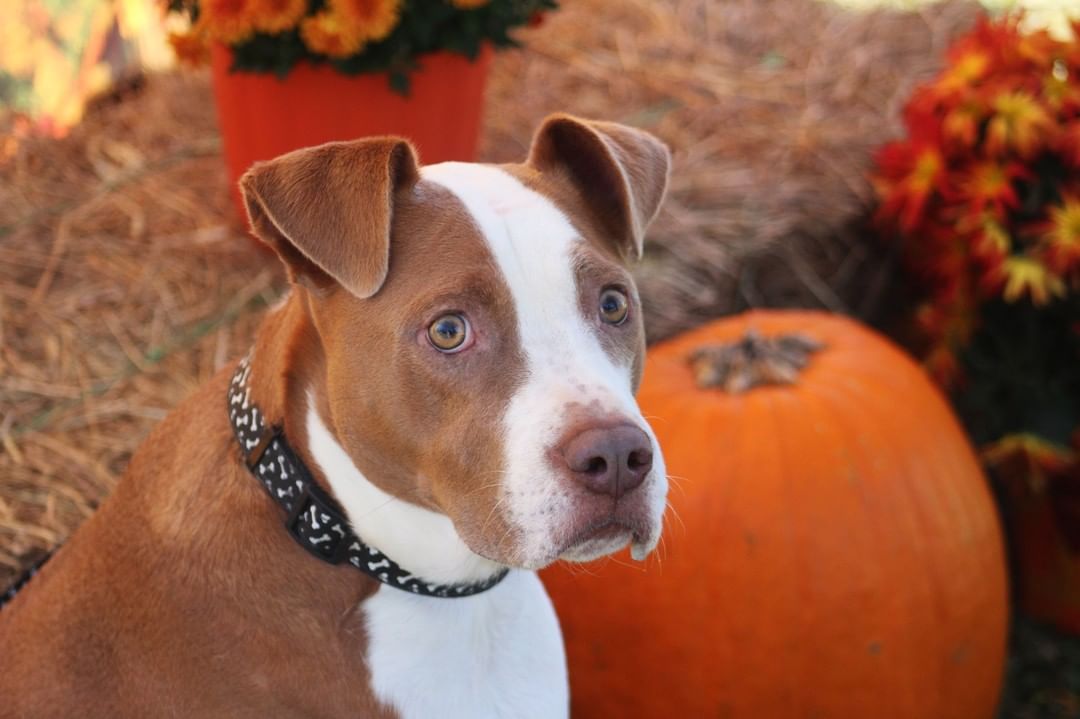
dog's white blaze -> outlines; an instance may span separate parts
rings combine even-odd
[[[307,417],[308,449],[343,508],[355,533],[364,541],[398,563],[402,567],[429,582],[450,583],[477,581],[488,578],[502,567],[472,552],[466,545],[447,516],[396,498],[377,487],[362,474],[321,419],[309,395]]]
[[[547,462],[547,451],[559,435],[568,404],[597,402],[607,410],[621,413],[648,433],[654,446],[654,467],[644,486],[655,521],[653,536],[645,538],[634,554],[641,558],[658,543],[666,492],[666,475],[659,447],[632,395],[632,366],[616,364],[603,348],[580,310],[574,267],[575,250],[584,241],[567,216],[549,200],[497,167],[464,163],[445,163],[422,168],[423,177],[448,189],[467,207],[487,242],[513,298],[519,334],[527,364],[527,379],[510,402],[504,418],[506,476],[503,491],[511,520],[519,532],[519,566],[539,568],[556,559],[559,531],[572,507],[572,497],[560,486]],[[619,547],[595,547],[589,556],[567,556],[573,559],[591,559]]]
[[[560,718],[568,715],[568,679],[562,640],[554,609],[538,577],[530,571],[513,571],[492,590],[470,597],[449,599],[425,597],[383,587],[362,604],[368,638],[367,657],[373,690],[380,701],[394,708],[402,719]],[[488,577],[501,567],[471,552],[457,533],[449,517],[392,497],[365,478],[324,423],[308,396],[307,428],[309,452],[341,503],[357,535],[416,575],[438,583],[473,581]]]
[[[368,637],[368,658],[373,689],[379,700],[393,707],[403,719],[559,719],[568,716],[569,706],[567,670],[561,635],[554,610],[536,573],[514,569],[497,587],[472,597],[453,599],[423,597],[383,587],[363,604]]]

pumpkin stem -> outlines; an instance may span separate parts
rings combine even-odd
[[[696,378],[698,386],[702,388],[719,387],[729,393],[738,394],[760,386],[793,384],[809,362],[811,354],[823,348],[825,344],[804,335],[790,334],[767,338],[751,327],[739,341],[700,347],[691,354],[688,359]]]

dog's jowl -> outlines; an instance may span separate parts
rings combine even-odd
[[[452,163],[421,167],[410,144],[394,137],[367,139],[301,150],[253,167],[241,181],[254,232],[281,256],[293,286],[287,300],[267,316],[250,351],[169,415],[139,449],[113,495],[0,613],[0,717],[561,717],[568,712],[568,682],[557,618],[534,571],[558,560],[587,561],[628,547],[643,560],[659,542],[667,485],[660,447],[633,399],[645,348],[640,302],[629,271],[666,190],[668,151],[650,135],[627,127],[555,115],[538,130],[525,163],[505,166]]]

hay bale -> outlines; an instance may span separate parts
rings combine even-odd
[[[502,55],[493,69],[483,153],[490,160],[515,160],[524,156],[531,131],[543,115],[556,109],[629,122],[653,130],[674,147],[676,164],[670,200],[656,226],[640,276],[651,336],[658,339],[701,320],[749,305],[821,305],[862,314],[871,312],[882,253],[858,231],[871,197],[863,175],[870,149],[897,131],[897,109],[913,84],[933,70],[949,38],[972,22],[975,6],[953,2],[912,15],[879,12],[864,16],[809,0],[621,0],[571,0],[540,29],[527,34],[528,50]],[[0,585],[68,535],[110,490],[145,433],[186,394],[247,347],[264,305],[280,294],[283,279],[273,258],[254,250],[231,211],[206,73],[155,76],[95,105],[68,138],[13,141],[0,126],[0,518]]]
[[[281,280],[274,261],[255,250],[232,218],[207,79],[203,74],[154,77],[122,98],[104,99],[65,139],[27,138],[0,160],[0,586],[6,586],[19,569],[61,541],[90,514],[121,474],[131,453],[152,426],[215,369],[245,349],[258,316],[256,307],[272,299]]]
[[[664,137],[675,151],[673,181],[665,210],[652,229],[645,261],[638,272],[651,342],[711,318],[749,307],[823,307],[873,320],[890,277],[891,263],[885,249],[866,236],[861,225],[873,201],[865,175],[873,148],[900,133],[899,109],[914,85],[937,71],[950,38],[971,26],[980,9],[974,2],[949,2],[910,12],[880,10],[863,13],[812,0],[622,0],[575,0],[550,18],[542,34],[528,41],[528,49],[505,58],[493,76],[484,153],[487,158],[510,161],[523,155],[531,129],[545,113],[557,110],[633,123]]]

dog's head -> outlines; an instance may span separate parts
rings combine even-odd
[[[537,132],[525,164],[500,166],[448,163],[419,168],[413,148],[403,139],[379,138],[331,144],[295,152],[252,168],[241,181],[254,231],[283,257],[318,336],[325,368],[317,391],[333,436],[365,478],[390,496],[446,515],[470,551],[510,567],[539,568],[559,558],[586,561],[631,545],[634,557],[643,558],[658,543],[667,487],[660,447],[634,401],[645,349],[641,306],[628,266],[641,256],[643,236],[666,191],[670,154],[653,136],[624,126],[553,115]]]

